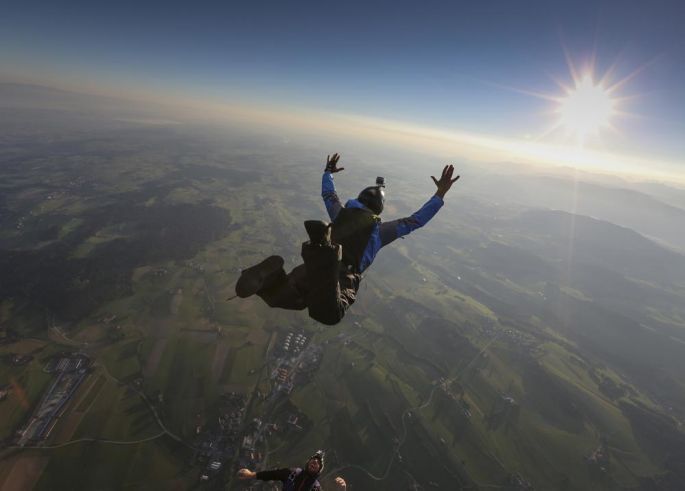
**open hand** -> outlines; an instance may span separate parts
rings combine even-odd
[[[453,180],[454,166],[452,165],[446,165],[443,170],[440,180],[437,180],[434,176],[430,176],[438,189],[435,194],[441,198],[443,198],[454,182],[456,182],[460,177],[458,174]]]
[[[344,479],[341,477],[339,476],[335,478],[335,483],[338,487],[339,490],[346,490],[346,483]]]
[[[337,166],[340,156],[337,152],[332,156],[328,155],[326,165],[325,171],[329,172],[334,173],[344,170],[344,166],[339,168]]]
[[[238,471],[237,475],[240,480],[253,479],[256,475],[256,473],[245,468],[243,468]]]

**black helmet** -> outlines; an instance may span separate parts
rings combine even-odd
[[[314,454],[309,458],[307,462],[307,466],[304,467],[306,471],[309,461],[313,460],[317,460],[319,462],[320,466],[318,474],[321,474],[324,468],[324,456],[325,454],[323,450],[317,450],[315,454]]]
[[[365,188],[359,195],[357,199],[366,207],[372,211],[377,215],[379,215],[383,212],[385,197],[385,193],[382,184]]]

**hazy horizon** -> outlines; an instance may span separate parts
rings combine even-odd
[[[227,115],[265,123],[327,129],[368,139],[383,138],[426,147],[431,142],[455,158],[467,157],[479,160],[507,160],[537,164],[570,165],[620,174],[637,173],[684,181],[685,85],[685,36],[676,19],[682,18],[684,6],[678,2],[624,2],[612,1],[567,4],[494,2],[479,6],[467,3],[420,6],[410,2],[381,2],[356,7],[305,2],[291,8],[278,3],[219,5],[193,10],[179,4],[135,6],[128,3],[94,6],[81,1],[61,6],[29,1],[8,10],[0,21],[2,79],[174,105],[185,115],[223,118]],[[563,119],[564,102],[586,76],[607,94],[611,114],[580,137]],[[602,101],[585,101],[585,105],[602,105]]]
[[[395,121],[343,113],[324,113],[307,109],[298,111],[285,107],[248,106],[241,104],[166,97],[162,94],[102,92],[95,90],[80,90],[67,86],[52,86],[15,80],[0,83],[20,87],[54,90],[90,97],[83,107],[73,100],[65,105],[58,97],[52,103],[65,110],[88,109],[87,103],[95,104],[94,97],[113,103],[139,104],[135,110],[158,111],[169,119],[147,119],[149,124],[172,124],[185,122],[206,123],[245,123],[260,127],[282,128],[287,131],[319,131],[322,139],[331,134],[383,145],[393,144],[400,148],[412,149],[439,158],[446,158],[456,161],[461,158],[471,162],[523,164],[528,167],[548,167],[552,170],[567,168],[639,180],[654,180],[680,186],[685,185],[685,174],[676,173],[677,163],[652,161],[642,157],[614,155],[603,151],[568,145],[563,146],[521,139],[500,139],[487,135],[459,132],[441,128],[416,126],[405,121]],[[11,103],[11,99],[0,93],[0,104]],[[17,102],[24,106],[28,101],[22,96]],[[48,100],[40,100],[45,105]],[[650,171],[649,166],[657,167]]]

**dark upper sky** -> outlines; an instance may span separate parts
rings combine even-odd
[[[564,55],[564,47],[580,69],[595,55],[598,76],[615,63],[614,82],[644,66],[643,70],[616,93],[620,96],[637,96],[620,107],[639,116],[612,121],[620,133],[608,135],[604,143],[615,151],[624,148],[679,161],[685,147],[680,136],[685,131],[685,2],[641,1],[566,2],[509,0],[501,1],[387,2],[259,1],[207,4],[188,2],[35,2],[28,0],[4,7],[0,21],[0,60],[6,68],[24,66],[80,74],[87,78],[179,90],[197,96],[217,96],[249,102],[304,107],[397,119],[425,125],[516,137],[541,134],[553,121],[554,104],[505,87],[561,95],[561,90],[552,77],[572,83]]]

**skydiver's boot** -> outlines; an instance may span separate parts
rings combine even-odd
[[[273,255],[269,257],[260,263],[247,269],[243,270],[235,288],[238,296],[242,298],[246,298],[253,295],[263,289],[268,288],[285,280],[284,261],[282,257]]]
[[[307,306],[307,295],[306,272],[304,264],[301,264],[293,269],[289,274],[284,276],[283,279],[259,290],[256,294],[266,302],[270,307],[281,308],[291,310],[304,310]]]
[[[309,243],[313,245],[330,245],[331,241],[331,224],[317,220],[309,220],[304,222],[305,228],[309,237]]]
[[[302,256],[305,262],[307,285],[307,304],[310,317],[327,325],[337,324],[344,317],[345,308],[341,303],[339,279],[342,256],[342,245],[330,243],[330,225],[321,222],[308,221],[304,224],[311,240],[302,244]]]

